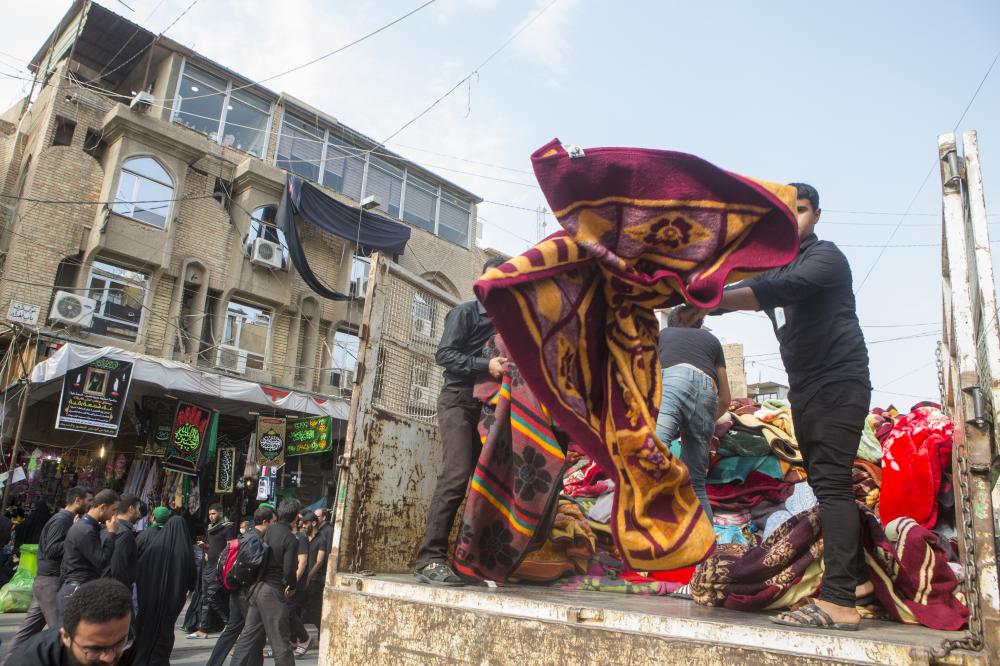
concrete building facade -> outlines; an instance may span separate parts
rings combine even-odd
[[[273,92],[167,38],[158,37],[96,3],[76,1],[31,62],[35,78],[30,96],[0,117],[0,262],[0,307],[5,313],[12,302],[39,307],[37,327],[66,339],[168,358],[263,383],[325,393],[341,384],[352,359],[361,298],[340,302],[323,299],[309,289],[290,261],[285,236],[272,222],[289,172],[318,185],[326,195],[360,211],[360,201],[373,195],[374,212],[411,228],[411,238],[397,262],[460,299],[472,297],[471,287],[487,255],[476,246],[478,197],[287,94]],[[362,297],[368,263],[355,242],[298,222],[304,252],[316,276],[336,291]],[[93,316],[75,317],[81,307]]]

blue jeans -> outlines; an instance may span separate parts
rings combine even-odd
[[[679,436],[681,441],[681,460],[688,469],[693,489],[709,519],[713,517],[706,490],[706,480],[709,464],[709,449],[714,431],[715,417],[718,401],[718,394],[712,379],[703,372],[689,365],[678,365],[662,370],[662,395],[656,430],[658,437],[667,445]]]

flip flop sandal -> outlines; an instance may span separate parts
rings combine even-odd
[[[690,592],[690,585],[684,585],[673,592],[668,594],[668,596],[681,599],[692,600],[693,598]]]
[[[307,648],[302,646],[296,646],[293,651],[293,654],[298,657],[304,656],[307,652]]]
[[[773,623],[786,626],[849,631],[857,631],[860,623],[836,623],[831,616],[813,603],[793,611],[786,611],[770,618]]]

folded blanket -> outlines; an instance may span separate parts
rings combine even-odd
[[[880,508],[881,519],[885,525],[899,517],[911,517],[928,530],[936,524],[938,512],[938,499],[944,471],[949,468],[952,447],[953,423],[940,410],[926,406],[917,408],[897,420],[891,432],[882,444],[883,451]]]
[[[724,435],[719,438],[719,450],[723,455],[727,454],[737,456],[755,457],[767,455],[771,453],[770,445],[764,436],[756,432],[731,427]]]
[[[734,414],[734,428],[759,434],[765,437],[774,454],[783,460],[797,464],[802,464],[802,457],[794,436],[777,424],[764,421],[752,414]]]
[[[755,471],[750,473],[744,483],[733,483],[722,485],[708,485],[706,488],[710,503],[714,507],[729,509],[742,509],[752,507],[762,501],[782,502],[790,496],[794,489],[793,485]]]
[[[729,173],[693,156],[673,152],[617,148],[566,150],[555,140],[531,156],[538,182],[563,229],[498,268],[490,269],[475,285],[476,294],[494,320],[527,384],[564,431],[615,483],[615,503],[611,524],[617,546],[630,567],[646,570],[672,569],[702,560],[714,546],[713,530],[690,486],[687,470],[654,435],[662,381],[658,353],[658,323],[653,311],[686,300],[702,308],[718,304],[725,282],[785,264],[795,256],[799,242],[794,215],[795,188],[764,183]]]

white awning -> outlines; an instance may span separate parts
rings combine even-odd
[[[152,356],[128,352],[114,347],[92,348],[74,344],[65,344],[48,359],[34,366],[31,377],[32,389],[29,402],[34,403],[60,391],[63,377],[71,370],[103,357],[134,363],[130,395],[151,393],[149,388],[158,387],[160,393],[170,393],[204,407],[235,415],[246,415],[249,406],[257,406],[263,411],[272,408],[303,415],[331,416],[337,419],[348,420],[349,404],[342,399],[324,398],[300,392],[271,387],[237,378],[204,371],[186,364]]]

